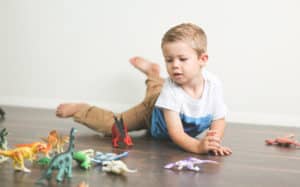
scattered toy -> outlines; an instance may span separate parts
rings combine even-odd
[[[117,147],[122,146],[119,144],[123,144],[125,146],[131,146],[133,145],[131,137],[128,134],[126,125],[123,123],[123,119],[122,116],[120,120],[115,116],[114,115],[115,122],[113,126],[112,127],[112,143],[113,147]]]
[[[85,169],[89,169],[91,166],[91,158],[92,158],[94,154],[94,150],[92,149],[86,149],[88,150],[84,150],[76,152],[73,155],[73,159],[79,164],[81,168]]]
[[[296,140],[293,138],[295,137],[294,134],[290,134],[282,137],[278,137],[274,139],[266,139],[265,142],[267,145],[273,145],[284,146],[288,147],[292,145],[296,146],[300,146],[300,143]]]
[[[1,121],[3,119],[5,119],[5,112],[0,106],[0,117]]]
[[[113,160],[109,161],[103,161],[102,164],[102,169],[103,171],[112,173],[117,174],[124,174],[126,172],[137,172],[137,170],[134,170],[128,169],[127,165],[122,161],[120,160]]]
[[[8,148],[7,143],[8,145],[7,141],[7,139],[6,136],[8,135],[8,131],[7,133],[6,128],[5,128],[1,130],[0,133],[0,150],[7,150]],[[4,162],[10,158],[0,155],[0,163]]]
[[[76,186],[79,187],[89,187],[89,185],[83,181],[81,182]]]
[[[69,137],[67,136],[63,136],[59,134],[58,133],[56,130],[52,130],[49,134],[47,138],[41,138],[42,140],[46,142],[46,143],[51,145],[51,149],[56,150],[57,153],[61,153],[64,152],[63,148],[66,143],[69,143]]]
[[[47,157],[43,157],[39,159],[38,158],[37,163],[38,165],[45,166],[49,165],[51,161],[51,158]]]
[[[10,157],[13,161],[13,165],[15,170],[23,171],[26,172],[30,172],[30,170],[25,167],[24,163],[24,159],[28,159],[28,160],[32,161],[36,159],[36,154],[39,152],[41,152],[46,149],[45,144],[36,144],[31,147],[19,147],[14,149],[8,150],[0,150],[0,155],[7,156],[5,157]]]
[[[41,182],[45,179],[50,180],[52,175],[53,170],[58,170],[56,177],[57,182],[59,182],[63,181],[64,176],[67,175],[68,179],[72,177],[72,156],[74,153],[74,141],[75,137],[74,134],[77,130],[74,128],[72,128],[70,132],[70,138],[68,150],[64,152],[58,154],[54,156],[50,163],[48,167],[37,182],[38,183],[43,183]]]
[[[97,164],[101,164],[105,161],[109,161],[121,159],[122,158],[128,156],[128,152],[124,152],[120,154],[111,153],[107,153],[97,152],[96,153],[95,157],[90,160],[97,163]]]
[[[51,150],[51,146],[50,144],[46,144],[41,142],[32,142],[34,143],[24,144],[16,144],[16,147],[33,147],[39,145],[40,145],[44,147],[44,149],[40,149],[42,150],[40,152],[44,153],[46,157],[50,157],[49,154],[49,153]]]
[[[197,166],[198,164],[209,163],[217,164],[218,162],[210,160],[202,160],[192,157],[187,157],[189,158],[172,163],[170,163],[164,166],[164,168],[168,169],[172,169],[181,170],[185,168],[189,170],[196,171],[200,171],[200,167]]]

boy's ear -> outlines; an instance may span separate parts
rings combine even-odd
[[[208,54],[206,53],[204,53],[200,55],[199,58],[200,62],[202,66],[205,66],[208,60]]]

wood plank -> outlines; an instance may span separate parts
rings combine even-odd
[[[264,139],[290,133],[300,136],[300,128],[285,127],[263,126],[239,124],[228,124],[225,134],[224,144],[232,148],[234,153],[230,156],[222,157],[207,155],[197,155],[185,152],[177,147],[172,142],[155,140],[150,137],[143,131],[131,133],[133,137],[134,147],[130,149],[114,149],[111,145],[111,138],[102,136],[95,132],[69,119],[63,119],[57,118],[52,110],[39,109],[3,106],[6,112],[6,119],[0,123],[0,129],[7,128],[9,134],[8,137],[9,146],[13,148],[16,143],[29,143],[35,141],[39,141],[41,137],[47,136],[48,132],[55,129],[64,134],[68,134],[71,127],[75,127],[79,130],[76,135],[76,150],[91,148],[97,151],[119,153],[125,151],[129,151],[129,156],[123,159],[129,168],[138,169],[138,173],[128,173],[124,176],[120,176],[106,173],[101,170],[101,166],[96,166],[87,171],[81,170],[74,161],[73,167],[73,178],[70,180],[65,180],[60,184],[56,183],[54,176],[47,186],[75,186],[81,181],[86,181],[91,187],[96,186],[120,186],[124,187],[141,186],[149,187],[170,186],[174,187],[179,186],[222,186],[226,187],[241,186],[270,186],[274,187],[291,186],[297,186],[300,173],[300,150],[296,148],[291,148],[268,146],[264,145]],[[33,171],[30,173],[14,172],[11,161],[0,164],[0,187],[10,186],[19,187],[39,186],[35,184],[44,169],[27,161],[25,165]],[[187,156],[193,156],[202,159],[208,159],[218,161],[219,165],[206,164],[202,166],[200,172],[167,170],[163,168],[165,164],[189,157]]]

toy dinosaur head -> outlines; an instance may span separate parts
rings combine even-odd
[[[32,146],[34,147],[32,147],[34,152],[46,152],[47,150],[47,144],[38,142],[37,143]]]

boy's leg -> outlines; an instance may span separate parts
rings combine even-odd
[[[90,128],[102,133],[110,135],[111,133],[111,129],[114,123],[114,115],[118,117],[122,116],[123,120],[127,127],[128,131],[135,130],[145,129],[149,128],[150,124],[150,119],[153,108],[156,100],[159,95],[163,83],[163,79],[159,78],[149,77],[146,81],[147,88],[145,97],[143,101],[139,104],[131,108],[130,109],[119,114],[115,114],[112,111],[97,107],[88,105],[81,105],[80,110],[76,111],[73,115],[74,120],[85,125]]]
[[[128,130],[136,130],[148,128],[150,124],[150,117],[156,100],[159,95],[161,88],[163,84],[163,79],[159,77],[159,66],[144,59],[139,57],[135,57],[130,60],[132,64],[138,69],[147,75],[146,85],[147,87],[146,91],[146,95],[143,102],[124,112],[120,114],[116,114],[117,117],[122,116],[124,122],[127,126]],[[62,117],[68,117],[73,116],[74,120],[85,125],[90,128],[103,133],[107,134],[111,134],[111,129],[114,123],[114,113],[111,111],[97,107],[91,106],[87,104],[69,104],[61,104],[57,110],[57,116]]]

